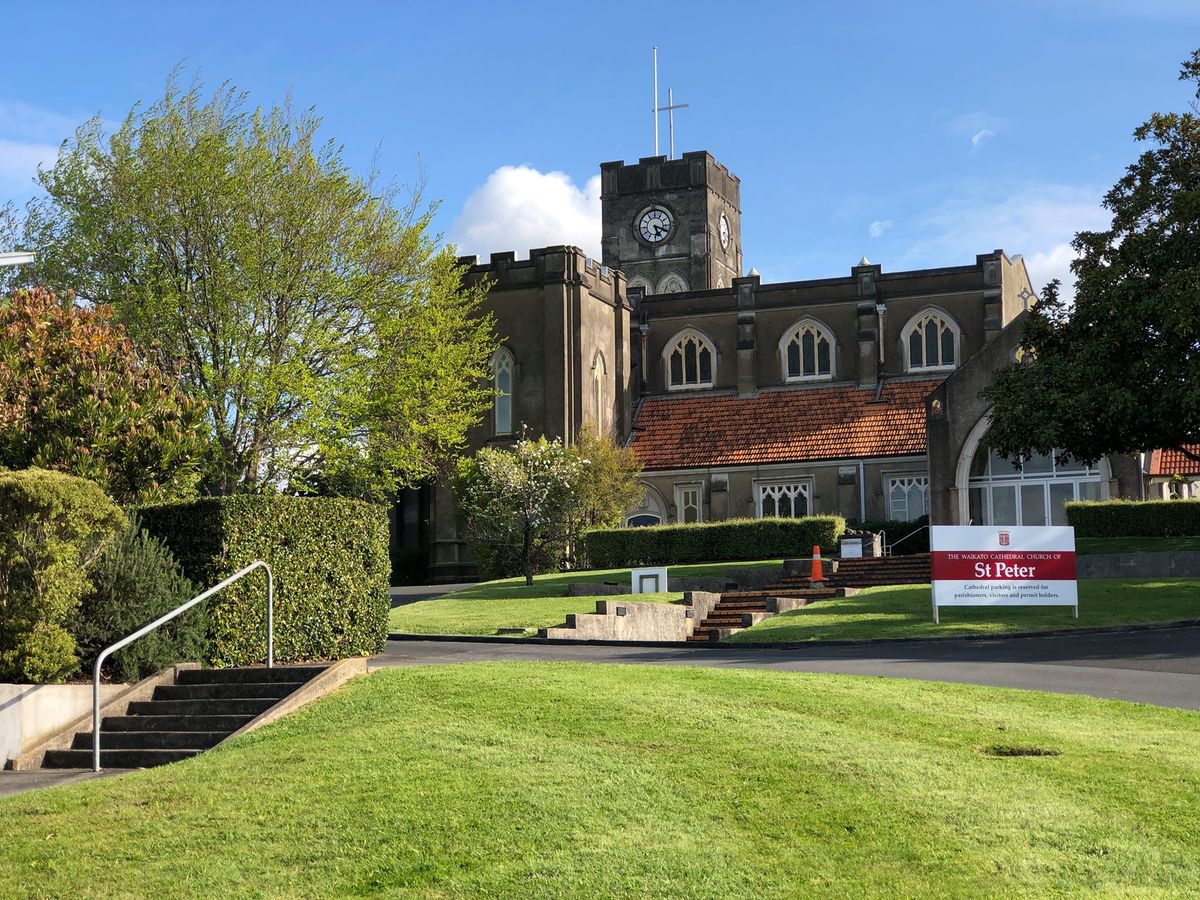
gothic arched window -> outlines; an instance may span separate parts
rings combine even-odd
[[[607,378],[606,364],[602,354],[598,351],[594,357],[592,369],[592,387],[594,406],[596,413],[596,423],[599,430],[603,433],[607,426],[607,418],[605,406],[605,385]]]
[[[645,294],[650,294],[654,293],[654,287],[650,280],[643,276],[637,275],[629,278],[627,284],[627,290],[635,288],[642,288]]]
[[[712,387],[714,382],[715,349],[710,341],[694,329],[687,329],[667,344],[663,355],[666,363],[668,388],[672,390]]]
[[[513,433],[513,411],[514,361],[511,353],[502,347],[494,355],[492,365],[494,398],[494,435],[507,435]]]
[[[779,346],[782,359],[784,381],[793,381],[827,379],[831,378],[835,370],[835,343],[831,332],[822,324],[811,318],[805,318],[784,334]]]
[[[959,328],[950,316],[936,309],[926,309],[910,319],[902,332],[908,371],[955,368],[959,355]]]
[[[680,292],[684,292],[688,290],[688,284],[685,278],[681,275],[674,272],[670,272],[661,279],[657,289],[657,293],[662,294]]]

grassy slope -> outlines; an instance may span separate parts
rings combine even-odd
[[[1200,845],[1193,808],[1200,789],[1200,714],[1087,698],[907,681],[730,670],[549,664],[479,664],[386,671],[228,746],[183,764],[0,799],[0,884],[8,896],[338,896],[383,893],[408,896],[902,896],[1195,895],[1200,892]],[[1049,749],[1060,756],[998,758],[987,751],[998,745]]]
[[[570,583],[601,583],[606,581],[629,585],[630,569],[586,570],[537,576],[533,587],[527,587],[523,578],[511,578],[482,583],[435,600],[420,601],[391,610],[389,622],[391,631],[425,634],[494,634],[498,628],[523,627],[531,633],[542,627],[552,627],[563,623],[567,614],[594,612],[596,599],[614,599],[594,596],[566,597],[567,588]],[[669,577],[721,577],[729,570],[766,568],[782,569],[782,560],[759,561],[675,566],[669,567]],[[680,598],[680,593],[639,595],[638,602],[667,602]]]
[[[1106,579],[1079,582],[1079,620],[1074,619],[1068,607],[996,607],[944,608],[940,611],[941,626],[932,621],[931,588],[929,584],[869,589],[850,597],[820,602],[769,619],[728,639],[737,642],[937,636],[986,632],[1007,632],[1179,620],[1200,618],[1200,585],[1194,580],[1179,579],[1147,580]]]

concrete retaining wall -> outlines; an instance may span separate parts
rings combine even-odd
[[[81,716],[90,712],[92,703],[92,685],[86,684],[49,685],[0,684],[0,766],[8,759],[19,756]],[[113,685],[101,685],[101,704],[126,689],[129,685],[117,684]]]
[[[1113,554],[1077,555],[1077,578],[1083,579],[1176,577],[1200,577],[1200,551],[1174,551],[1170,552]]]
[[[680,603],[648,603],[605,600],[597,601],[595,614],[568,615],[566,626],[539,630],[540,637],[582,640],[615,640],[684,641],[720,600],[720,593],[688,590]]]
[[[728,585],[736,585],[735,590],[754,590],[778,583],[783,575],[783,570],[774,568],[760,569],[731,569],[718,576],[704,577],[674,577],[668,567],[668,586],[671,591],[718,592],[731,589]],[[589,582],[568,583],[568,596],[590,596],[631,595],[630,584],[609,584]],[[826,574],[830,571],[830,563],[826,561]]]

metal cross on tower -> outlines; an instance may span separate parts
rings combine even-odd
[[[654,136],[654,155],[659,156],[659,114],[664,111],[668,112],[669,142],[669,150],[668,159],[674,158],[674,135],[673,110],[687,108],[689,104],[674,104],[672,90],[668,87],[668,104],[664,107],[659,107],[657,52],[657,47],[653,47],[653,106]]]

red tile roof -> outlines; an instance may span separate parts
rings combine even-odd
[[[937,381],[886,382],[879,402],[874,402],[875,390],[836,385],[764,392],[755,397],[742,399],[728,395],[678,395],[644,400],[638,413],[632,447],[646,470],[925,454],[926,446],[924,398],[941,382]]]
[[[1149,476],[1195,475],[1200,474],[1200,461],[1188,457],[1179,449],[1158,449],[1151,451],[1149,470]],[[1190,452],[1200,456],[1200,444],[1185,445]]]

